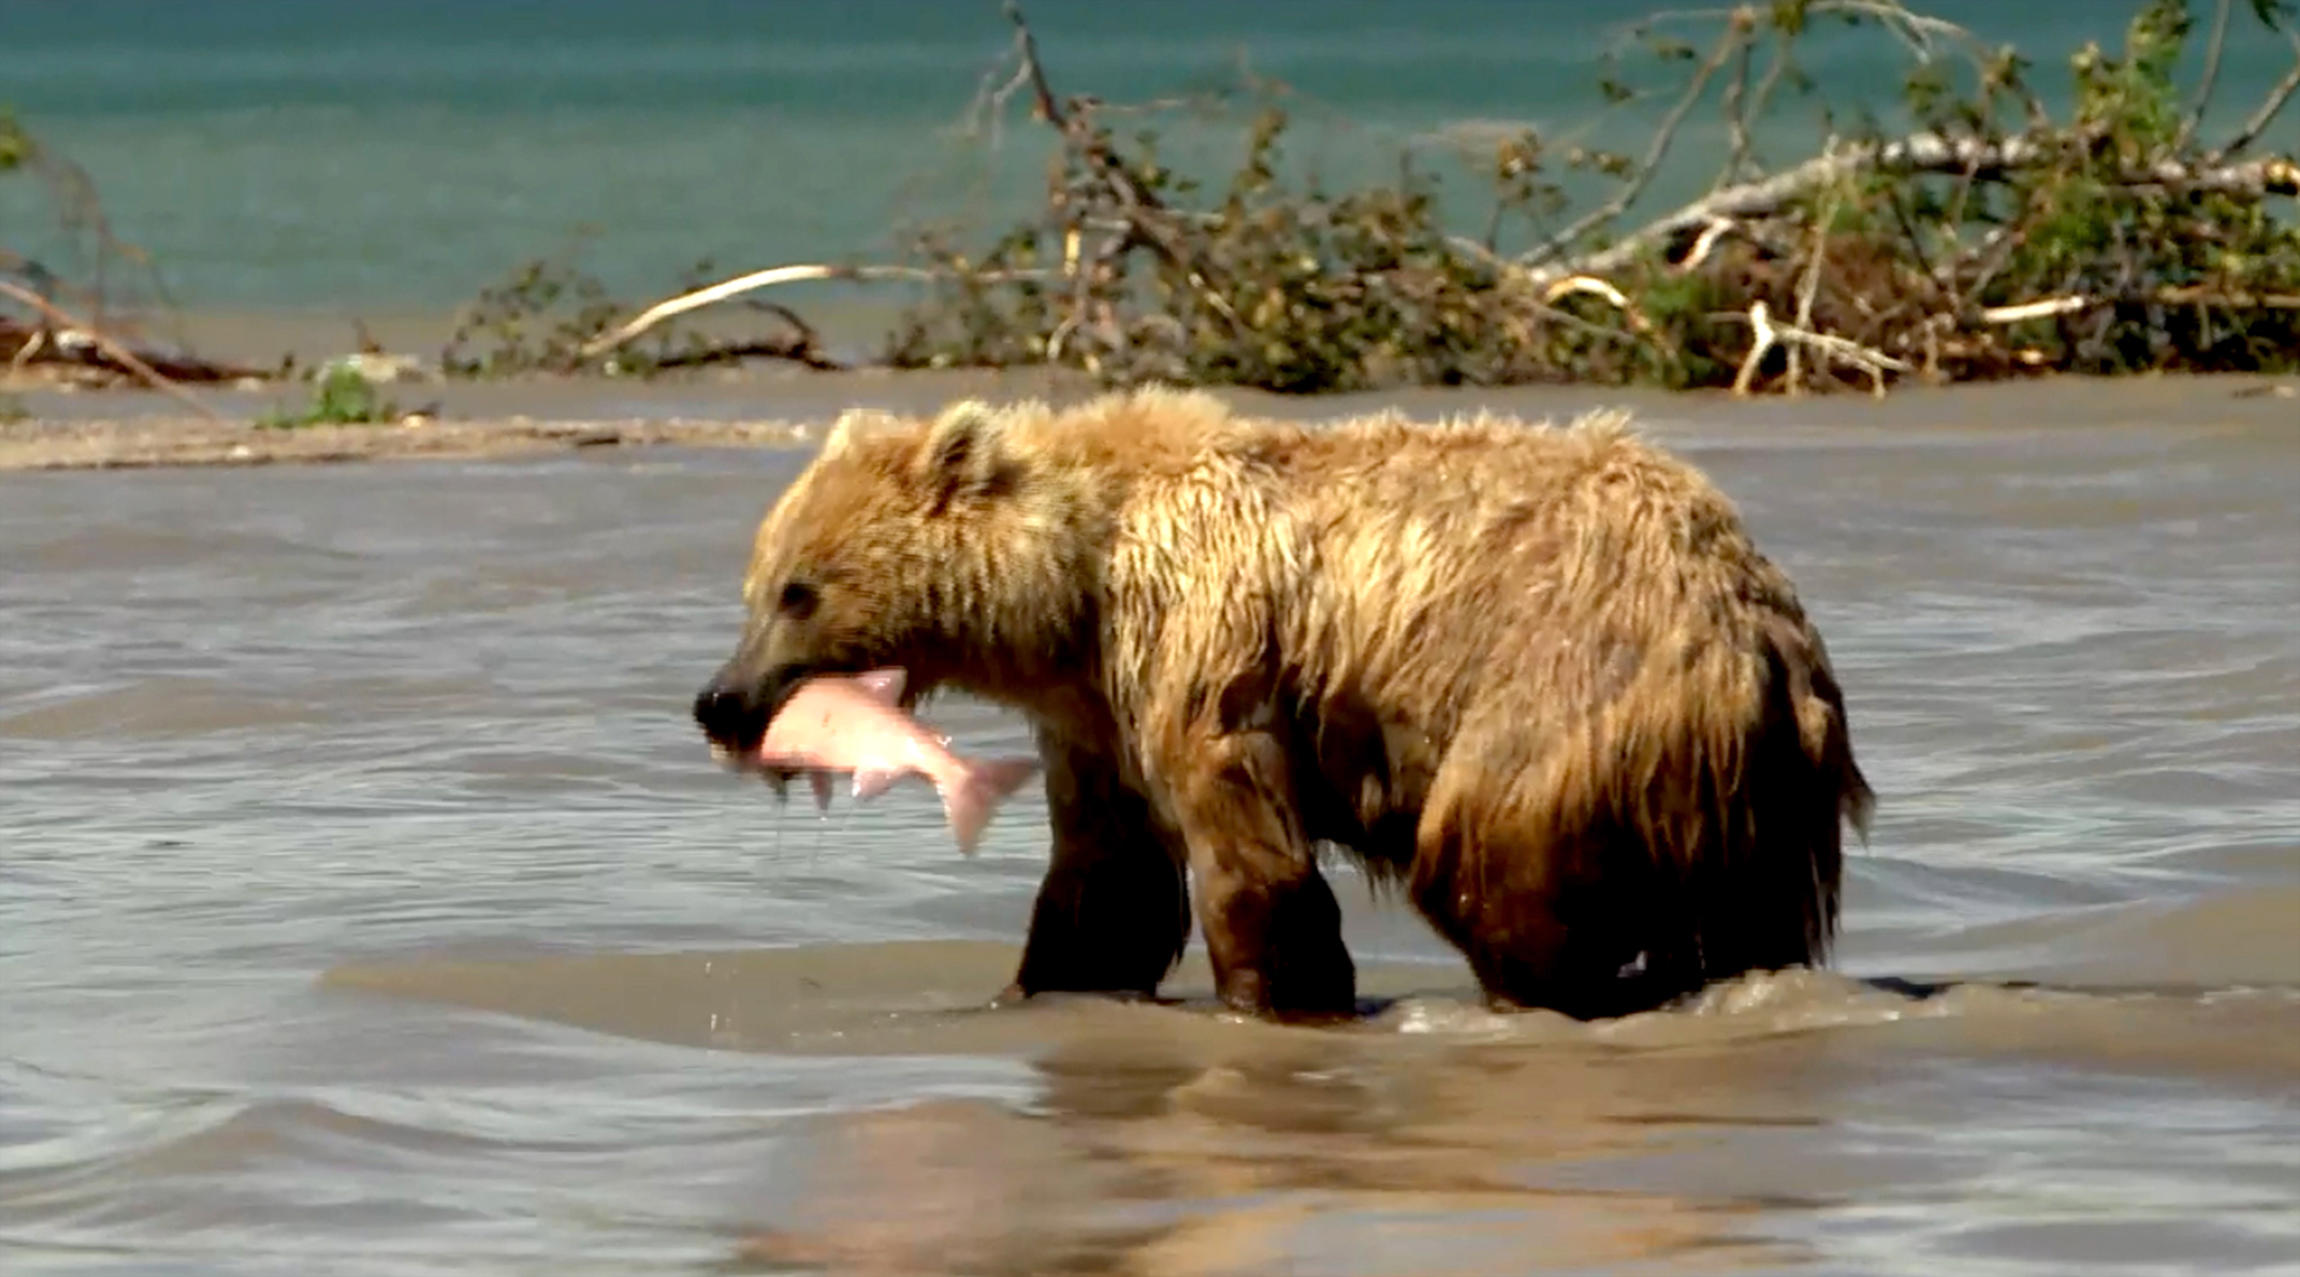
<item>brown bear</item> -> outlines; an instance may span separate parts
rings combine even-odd
[[[1248,1013],[1318,1017],[1355,1011],[1354,969],[1316,852],[1338,845],[1379,885],[1395,885],[1466,958],[1490,1001],[1591,1019],[1657,1007],[1724,976],[1822,961],[1837,924],[1843,822],[1863,830],[1870,801],[1827,652],[1784,573],[1756,551],[1733,505],[1691,467],[1633,436],[1622,413],[1594,413],[1558,428],[1490,417],[1423,425],[1390,414],[1320,426],[1243,418],[1205,394],[1143,389],[1066,409],[960,402],[929,421],[852,411],[760,524],[744,589],[750,620],[735,654],[696,699],[693,714],[713,742],[743,755],[791,688],[811,674],[903,666],[911,697],[948,687],[1017,709],[1031,721],[1046,765],[1053,848],[1010,997],[1057,991],[1152,995],[1183,950],[1195,908],[1222,1001]]]

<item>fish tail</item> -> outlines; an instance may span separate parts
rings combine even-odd
[[[976,850],[982,833],[996,809],[1039,770],[1040,762],[1035,758],[1022,757],[992,760],[967,764],[958,783],[943,790],[942,795],[947,817],[963,854],[971,856]]]

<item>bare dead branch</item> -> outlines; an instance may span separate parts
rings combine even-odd
[[[1602,274],[1622,268],[1641,254],[1674,237],[1721,219],[1747,220],[1773,215],[1791,202],[1831,182],[1863,171],[1895,174],[1972,172],[1977,180],[1994,180],[2009,172],[2050,163],[2060,154],[2049,142],[2021,136],[1998,142],[1921,133],[1881,145],[1862,145],[1815,158],[1766,179],[1731,188],[1688,205],[1639,229],[1601,252],[1551,268],[1556,273]],[[2210,167],[2165,160],[2122,175],[2127,185],[2170,185],[2189,190],[2260,196],[2300,194],[2300,165],[2278,157]]]
[[[1736,228],[1736,223],[1732,219],[1718,218],[1709,222],[1699,234],[1682,259],[1674,267],[1675,273],[1684,274],[1696,270],[1707,258],[1721,238]]]
[[[1609,282],[1592,276],[1569,276],[1549,283],[1543,290],[1544,304],[1553,305],[1565,296],[1581,293],[1599,296],[1621,311],[1633,330],[1643,335],[1652,335],[1654,327],[1633,300]]]
[[[2193,101],[2181,124],[2169,149],[2176,154],[2187,147],[2208,108],[2218,77],[2234,0],[2218,0],[2207,46],[2205,63]]]
[[[1641,162],[1610,200],[1566,227],[1521,260],[1534,266],[1552,259],[1584,235],[1622,215],[1644,191],[1664,161],[1677,132],[1711,80],[1738,47],[1748,40],[1748,30],[1740,11],[1735,10],[1725,34],[1691,78],[1684,92],[1659,124]]]
[[[1876,350],[1836,336],[1814,332],[1792,325],[1779,324],[1772,320],[1766,302],[1761,299],[1751,303],[1747,316],[1754,333],[1754,341],[1733,383],[1732,394],[1746,397],[1765,355],[1777,344],[1806,347],[1860,367],[1871,375],[1873,395],[1881,398],[1884,393],[1884,372],[1913,372],[1913,365]]]
[[[86,335],[92,344],[133,375],[190,407],[203,416],[219,422],[224,418],[206,403],[154,369],[134,352],[110,337],[99,329],[69,314],[35,292],[9,281],[0,281],[0,293],[36,310],[52,322]]]
[[[1807,262],[1798,286],[1794,329],[1801,331],[1811,331],[1813,308],[1827,251],[1829,230],[1837,212],[1837,200],[1832,197],[1816,218],[1812,230],[1812,242]],[[1801,376],[1800,345],[1792,343],[1789,347],[1789,370],[1787,388],[1793,395],[1801,390]],[[1815,351],[1823,357],[1825,370],[1827,353],[1825,349]]]
[[[621,346],[668,319],[768,287],[795,282],[835,280],[860,282],[901,281],[930,281],[950,277],[948,272],[898,265],[870,265],[792,264],[754,271],[659,301],[617,328],[584,344],[577,352],[584,358],[594,358]],[[1023,277],[1042,277],[1045,272],[994,272],[981,277],[988,283]]]
[[[1748,101],[1744,114],[1746,119],[1762,119],[1779,85],[1793,65],[1794,38],[1784,32],[1775,34],[1773,54]],[[1763,167],[1752,138],[1747,158],[1749,163]]]
[[[2204,163],[2210,165],[2223,163],[2227,158],[2248,148],[2267,128],[2282,111],[2296,92],[2300,92],[2300,30],[2286,32],[2288,42],[2292,44],[2295,54],[2294,63],[2283,77],[2268,92],[2252,114],[2232,137],[2205,157]]]
[[[1952,40],[1976,48],[1983,47],[1970,30],[1955,22],[1911,10],[1897,0],[1812,0],[1797,7],[1805,17],[1832,15],[1864,17],[1877,21],[1921,59],[1934,56],[1934,39]],[[1762,15],[1759,5],[1745,3],[1723,8],[1661,10],[1640,20],[1639,26],[1648,26],[1671,22],[1740,22],[1752,24]]]
[[[1113,132],[1122,107],[1057,92],[1016,0],[1007,2],[1014,42],[977,93],[977,115],[1026,95],[1061,139],[1043,210],[1004,237],[988,266],[1058,264],[1062,286],[1019,293],[1010,308],[971,288],[912,324],[890,363],[1054,362],[1121,379],[1206,377],[1293,391],[1382,384],[1396,377],[1653,379],[1658,356],[1672,385],[1731,380],[1737,393],[1818,391],[1862,382],[1879,394],[1896,375],[1993,377],[2033,370],[2210,367],[2244,359],[2279,361],[2292,346],[2290,236],[2231,210],[2266,197],[2300,195],[2300,166],[2287,156],[2207,162],[2191,121],[2177,143],[2137,160],[2120,159],[2108,137],[2169,90],[2155,64],[2102,62],[2144,76],[2147,101],[2110,94],[2057,123],[2026,84],[2022,58],[1895,0],[1759,0],[1658,18],[1719,23],[1693,42],[1663,41],[1662,57],[1683,64],[1663,85],[1607,100],[1654,100],[1658,118],[1628,159],[1607,158],[1609,182],[1554,233],[1529,211],[1533,247],[1514,259],[1471,239],[1427,218],[1414,180],[1340,199],[1290,191],[1266,161],[1284,116],[1265,115],[1226,203],[1199,206]],[[1970,121],[1908,136],[1825,144],[1823,154],[1771,173],[1755,154],[1768,105],[1804,80],[1798,64],[1808,19],[1852,17],[1920,62],[1969,60],[1979,87],[1965,92],[1935,74],[1908,87],[1909,102],[1924,119]],[[1677,154],[1695,108],[1721,110],[1720,165],[1705,196],[1642,227],[1623,225]],[[1557,183],[1516,173],[1497,152],[1498,209],[1551,210],[1567,202]],[[2204,80],[2173,126],[2210,113],[2235,0],[2219,4]],[[2059,327],[2050,349],[2014,349],[2000,331],[2027,318]],[[909,276],[995,283],[998,278],[953,255]],[[1671,287],[1639,267],[1664,248],[1660,271],[1701,282]],[[2166,289],[2203,269],[2222,282],[2216,289]],[[1775,346],[1786,348],[1787,377],[1764,375]],[[1753,339],[1744,349],[1719,319],[1746,321]],[[2008,291],[2041,301],[1980,308]],[[826,267],[794,267],[801,277],[831,278]],[[1560,302],[1582,293],[1610,308]],[[1593,250],[1595,235],[1627,237]]]
[[[2170,305],[2202,304],[2234,310],[2300,310],[2300,294],[2261,294],[2238,291],[2221,292],[2201,287],[2163,288],[2134,294],[2072,294],[1986,308],[1978,311],[1978,319],[1990,325],[2008,325],[2036,319],[2059,317],[2111,305],[2147,302]]]
[[[1007,0],[1003,10],[1015,29],[1016,52],[1020,63],[1019,74],[1026,74],[1033,92],[1035,108],[1040,118],[1060,129],[1068,127],[1068,117],[1053,93],[1039,57],[1034,35],[1017,0]]]
[[[1977,66],[1989,62],[1995,52],[1970,29],[1950,20],[1912,10],[1899,0],[1807,0],[1792,7],[1804,22],[1818,16],[1842,16],[1867,19],[1881,26],[1919,62],[1929,62],[1940,54],[1939,44],[1959,46]],[[1645,26],[1667,21],[1754,22],[1764,15],[1760,5],[1745,3],[1734,7],[1664,11],[1642,20]],[[2032,125],[2047,117],[2042,103],[2032,94],[2022,95]],[[1775,25],[1781,37],[1783,54],[1793,34],[1779,16],[1790,6],[1772,5]],[[1758,94],[1760,106],[1767,92]]]
[[[1711,186],[1712,193],[1742,179],[1749,158],[1751,142],[1745,105],[1749,84],[1752,50],[1751,42],[1741,41],[1733,54],[1734,71],[1726,85],[1721,104],[1728,136],[1728,155]]]

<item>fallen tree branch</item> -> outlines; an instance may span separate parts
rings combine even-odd
[[[117,342],[95,327],[76,318],[33,291],[11,282],[0,280],[0,293],[34,309],[56,324],[85,335],[91,343],[122,367],[154,388],[168,394],[211,420],[223,421],[221,414],[155,369],[125,346]]]
[[[659,370],[702,367],[751,359],[777,359],[796,363],[815,371],[846,371],[848,365],[823,354],[811,344],[794,338],[756,340],[714,345],[657,359],[653,366]]]
[[[1910,53],[1921,60],[1937,55],[1932,42],[1935,38],[1959,42],[1980,53],[1987,50],[1969,29],[1949,20],[1911,10],[1894,0],[1807,0],[1797,7],[1805,20],[1824,15],[1864,18],[1876,22],[1907,47]],[[1753,5],[1744,3],[1720,8],[1663,10],[1646,16],[1639,25],[1652,26],[1667,22],[1706,21],[1729,21],[1754,22],[1758,12]]]
[[[1151,129],[1130,143],[1110,128],[1121,107],[1058,92],[1016,4],[1005,5],[1012,38],[978,92],[974,118],[1025,108],[1059,134],[1043,204],[976,257],[936,240],[891,275],[941,280],[888,344],[889,367],[1070,366],[1105,382],[1250,385],[1282,393],[1559,380],[1735,389],[1738,394],[1885,390],[1902,379],[1988,379],[2044,370],[2106,374],[2289,365],[2299,358],[2300,237],[2273,198],[2300,195],[2300,162],[2264,151],[2218,160],[2197,133],[2221,76],[2211,47],[2201,87],[2182,93],[2175,76],[2188,26],[2170,0],[2140,0],[2121,53],[2088,45],[2071,63],[2078,93],[2064,115],[2048,113],[2026,79],[2028,60],[1895,0],[1743,1],[1654,19],[1717,24],[1695,40],[1650,39],[1656,58],[1680,66],[1655,96],[1658,124],[1625,153],[1560,147],[1527,128],[1495,142],[1494,206],[1483,240],[1453,234],[1409,157],[1395,182],[1338,194],[1289,180],[1277,141],[1288,115],[1276,104],[1260,110],[1226,192],[1167,167]],[[1813,91],[1792,47],[1823,12],[1883,27],[1918,63],[1905,88],[1909,133],[1832,139],[1807,162],[1770,170],[1753,157],[1774,93]],[[1723,88],[1722,126],[1702,197],[1639,230],[1663,163],[1679,164],[1695,112]],[[1544,173],[1542,157],[1563,152],[1562,168],[1595,168],[1609,179],[1585,202]],[[2025,317],[2057,330],[2032,351],[2004,335]],[[1641,97],[1608,71],[1597,85],[1609,105]],[[2219,0],[2212,41],[2233,40],[2234,0]],[[1509,218],[1531,233],[1518,252],[1496,248]],[[751,279],[830,278],[831,267],[795,267]],[[996,281],[1042,275],[1058,282],[1001,289]]]
[[[1720,108],[1724,117],[1728,142],[1727,158],[1709,188],[1712,193],[1741,180],[1747,168],[1752,145],[1744,103],[1748,91],[1753,45],[1745,41],[1739,44],[1733,56],[1734,68],[1732,78],[1727,81]]]
[[[20,126],[11,116],[0,110],[0,172],[17,171],[31,174],[46,191],[57,229],[86,253],[93,274],[84,288],[74,289],[75,301],[94,315],[96,324],[105,324],[109,298],[107,284],[111,262],[116,258],[137,269],[164,308],[174,309],[164,281],[142,249],[117,237],[93,179],[84,168]],[[0,261],[11,262],[11,269],[30,266],[29,282],[46,295],[52,295],[49,284],[62,282],[37,264],[0,251]]]
[[[1546,281],[1527,302],[1541,316],[1600,338],[1628,341],[1631,333],[1647,337],[1656,336],[1656,329],[1634,300],[1611,282],[1594,276],[1570,276]],[[1622,311],[1629,325],[1630,333],[1592,323],[1556,306],[1557,301],[1575,294],[1595,295]],[[1529,273],[1512,262],[1499,257],[1479,242],[1452,235],[1447,242],[1456,250],[1483,263],[1521,287],[1533,287]]]
[[[1987,324],[2004,325],[2071,314],[2110,305],[2150,302],[2171,305],[2216,305],[2232,309],[2300,309],[2300,294],[2259,294],[2240,292],[2221,293],[2199,287],[2178,287],[2133,294],[2074,294],[1985,308],[1978,312],[1978,319]]]
[[[2183,118],[2170,148],[2176,152],[2187,147],[2208,109],[2219,75],[2234,0],[2218,0],[2200,81],[2190,108]]]
[[[1551,282],[1543,289],[1543,303],[1553,305],[1564,296],[1583,293],[1599,296],[1623,312],[1632,329],[1640,334],[1651,335],[1654,327],[1633,300],[1609,282],[1593,276],[1569,276]]]
[[[2228,157],[2249,147],[2272,123],[2300,88],[2300,30],[2286,30],[2285,35],[2295,54],[2295,61],[2285,74],[2265,95],[2254,111],[2234,135],[2204,156],[2207,164],[2223,163]]]
[[[2042,166],[2061,156],[2057,146],[2025,136],[1994,142],[1927,133],[1877,145],[1865,145],[1818,157],[1765,179],[1729,188],[1648,224],[1605,250],[1552,268],[1543,274],[1603,274],[1622,268],[1648,250],[1686,232],[1722,220],[1757,219],[1772,215],[1799,197],[1843,177],[1865,172],[1893,175],[1970,173],[1978,180],[1996,180],[2015,170]],[[2165,185],[2191,190],[2259,196],[2300,194],[2300,165],[2276,156],[2237,164],[2206,166],[2168,160],[2134,170],[2121,177],[2128,186]]]
[[[1733,382],[1731,393],[1738,397],[1746,397],[1764,357],[1776,345],[1803,346],[1823,356],[1854,364],[1871,374],[1873,396],[1884,397],[1884,371],[1913,372],[1913,365],[1873,349],[1839,337],[1772,321],[1767,303],[1761,299],[1752,303],[1747,314],[1755,338]]]
[[[59,333],[45,318],[38,324],[0,317],[0,353],[6,353],[11,369],[21,370],[37,364],[59,364],[129,375],[136,375],[110,359],[81,329],[68,327]],[[278,370],[131,347],[137,357],[159,374],[177,383],[215,383],[276,376]]]
[[[948,272],[898,265],[873,265],[791,264],[754,271],[659,301],[617,328],[585,343],[578,352],[583,358],[595,358],[626,343],[668,319],[765,288],[795,282],[832,280],[871,282],[892,280],[929,281],[950,277]],[[1013,278],[1042,277],[1044,272],[987,272],[977,277],[985,282],[1003,282]]]
[[[1828,245],[1828,229],[1837,212],[1837,201],[1832,197],[1814,221],[1811,249],[1797,289],[1797,309],[1791,331],[1811,332],[1813,307],[1816,299]],[[1799,356],[1802,346],[1792,343],[1789,348],[1787,391],[1793,395],[1801,393],[1803,377]],[[1822,353],[1824,371],[1826,367],[1826,352]]]
[[[1530,265],[1549,260],[1589,232],[1625,212],[1643,192],[1664,161],[1679,128],[1716,73],[1726,65],[1737,49],[1746,49],[1752,20],[1737,10],[1729,18],[1726,30],[1707,59],[1698,67],[1674,106],[1661,121],[1638,168],[1609,201],[1573,222],[1522,259]]]

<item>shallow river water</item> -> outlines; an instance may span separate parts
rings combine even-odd
[[[1237,1274],[1805,1271],[1816,1273],[2300,1272],[2300,413],[2218,413],[2047,418],[2020,395],[1903,421],[1851,400],[1773,418],[1663,402],[1649,427],[1726,485],[1829,635],[1879,809],[1869,846],[1855,851],[1836,969],[1716,988],[1695,1007],[1594,1026],[1479,1011],[1465,969],[1403,909],[1338,876],[1366,991],[1397,1000],[1348,1029],[1276,1029],[1215,1014],[1195,950],[1166,1008],[1077,1002],[979,1010],[1009,974],[1045,849],[1036,793],[1003,811],[978,859],[958,858],[923,787],[818,818],[712,766],[685,706],[734,637],[736,581],[753,522],[802,456],[768,451],[618,452],[487,462],[0,477],[0,1271],[166,1274],[750,1272]],[[973,751],[1021,745],[1014,719],[948,701],[928,711]],[[1893,979],[1953,983],[1912,998]]]

